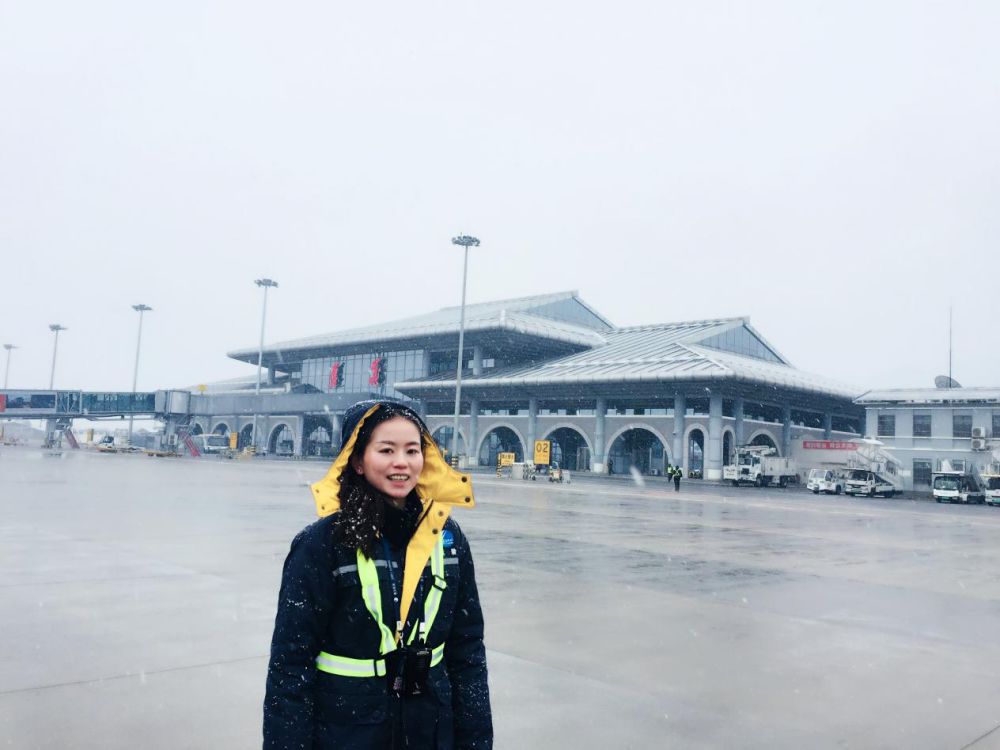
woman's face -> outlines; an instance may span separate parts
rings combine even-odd
[[[422,451],[420,431],[414,423],[402,417],[395,417],[375,427],[364,452],[361,464],[354,467],[373,487],[388,496],[399,501],[400,506],[404,505],[405,499],[416,486],[424,461]]]

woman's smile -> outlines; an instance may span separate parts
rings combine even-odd
[[[414,423],[402,417],[396,417],[378,425],[372,433],[370,441],[365,449],[361,465],[354,467],[374,488],[395,500],[403,501],[416,486],[424,461],[420,431]]]

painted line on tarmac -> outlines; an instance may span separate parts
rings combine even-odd
[[[1000,729],[1000,725],[997,726],[978,737],[971,742],[961,747],[960,750],[968,750],[995,733]]]

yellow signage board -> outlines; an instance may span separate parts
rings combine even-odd
[[[516,454],[512,452],[499,452],[498,455],[498,466],[512,466],[515,462]]]
[[[229,433],[229,446],[230,450],[236,450],[238,445],[238,438],[239,436],[237,432],[233,431]]]
[[[537,465],[549,465],[550,463],[551,441],[545,440],[536,440],[534,444],[534,463]]]

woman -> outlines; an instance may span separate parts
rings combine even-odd
[[[264,708],[264,744],[265,748],[326,749],[453,748],[467,750],[492,747],[492,726],[483,635],[483,621],[468,542],[450,515],[451,507],[473,507],[470,479],[448,467],[419,416],[407,406],[391,401],[359,402],[344,414],[341,451],[326,477],[312,487],[320,518],[296,537],[285,562],[271,651]]]

